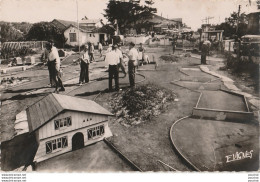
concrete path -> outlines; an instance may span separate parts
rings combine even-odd
[[[209,56],[207,56],[207,61],[218,62],[224,62],[224,59],[222,58],[217,58]],[[191,54],[191,57],[198,59],[201,59],[201,56],[196,54]]]

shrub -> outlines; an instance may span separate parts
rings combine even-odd
[[[158,116],[160,113],[165,111],[170,101],[174,101],[174,95],[171,91],[153,84],[148,83],[150,84],[140,85],[133,89],[126,90],[121,93],[117,94],[115,98],[111,102],[112,107],[113,111],[116,115],[119,121],[125,124],[130,125],[140,124],[139,123],[150,120],[154,116]]]
[[[259,88],[259,66],[258,64],[253,62],[248,56],[245,56],[237,57],[230,53],[228,53],[224,56],[226,56],[226,60],[225,65],[227,69],[229,69],[235,74],[239,75],[244,73],[249,74],[255,83],[255,88],[258,92]]]

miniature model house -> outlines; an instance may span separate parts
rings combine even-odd
[[[109,116],[113,116],[111,113],[93,101],[69,96],[56,94],[50,94],[26,109],[28,119],[29,131],[31,132],[35,132],[39,146],[34,161],[39,162],[66,152],[78,149],[90,144],[103,140],[106,137],[113,136],[108,126]]]

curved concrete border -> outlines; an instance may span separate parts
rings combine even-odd
[[[199,169],[186,158],[180,151],[176,145],[173,140],[172,132],[175,125],[184,119],[188,118],[191,116],[187,116],[183,117],[174,122],[170,129],[170,138],[173,146],[181,157],[193,168],[197,171],[201,172],[200,171],[202,170]]]

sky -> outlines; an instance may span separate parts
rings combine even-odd
[[[256,7],[256,0],[251,0],[253,5],[248,6],[250,0],[154,0],[154,4],[153,7],[157,8],[157,14],[167,18],[182,18],[184,22],[194,30],[200,27],[202,23],[202,19],[209,16],[215,18],[210,19],[210,23],[218,24],[224,21],[226,17],[229,17],[232,12],[238,10],[238,4],[242,5],[241,12],[255,11]],[[0,0],[0,21],[19,22],[23,21],[33,23],[43,21],[51,21],[54,19],[60,19],[64,20],[77,21],[77,9],[76,0]],[[78,14],[79,20],[85,16],[86,16],[90,19],[97,19],[102,18],[106,23],[106,21],[102,14],[107,5],[108,0],[78,0]]]

